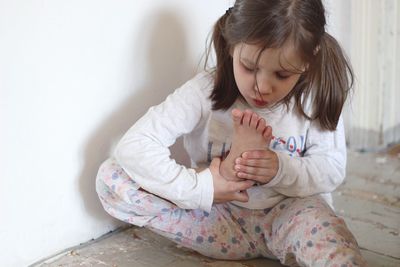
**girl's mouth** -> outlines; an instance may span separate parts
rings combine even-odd
[[[269,103],[268,102],[261,100],[254,99],[254,102],[256,106],[261,107],[265,106]]]

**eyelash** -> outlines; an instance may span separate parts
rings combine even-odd
[[[247,65],[242,64],[243,68],[248,72],[254,73],[253,72],[257,71],[257,69],[255,69],[245,66]],[[284,80],[288,78],[290,77],[288,76],[284,76],[280,74],[279,73],[278,71],[276,74],[276,77],[280,80]]]
[[[246,71],[251,72],[253,72],[257,70],[252,68],[245,66],[247,65],[242,64],[242,65]]]
[[[277,78],[280,80],[284,80],[290,77],[288,76],[284,76],[278,73],[276,73]]]

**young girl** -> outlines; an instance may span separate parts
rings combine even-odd
[[[97,191],[106,212],[123,221],[147,228],[201,254],[218,259],[246,259],[260,257],[279,259],[282,264],[306,266],[366,266],[355,240],[342,219],[336,216],[332,208],[331,193],[341,184],[345,176],[346,154],[344,133],[341,111],[352,82],[352,73],[339,45],[325,30],[324,7],[320,0],[238,0],[216,23],[212,38],[216,54],[216,66],[213,71],[200,73],[174,92],[161,104],[152,108],[129,129],[117,146],[114,156],[102,164],[97,177]],[[169,148],[182,134],[192,167],[187,169],[170,158]]]

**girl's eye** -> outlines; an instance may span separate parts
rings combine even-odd
[[[247,67],[243,65],[245,70],[249,72],[255,72],[256,70],[256,69],[248,67]]]
[[[253,72],[257,70],[254,68],[249,67],[243,64],[242,65],[245,70],[249,72]]]
[[[290,77],[290,75],[284,75],[281,73],[277,72],[276,75],[279,80],[284,80]]]

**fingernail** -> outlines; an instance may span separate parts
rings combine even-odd
[[[235,161],[235,163],[240,164],[241,163],[241,159],[239,158],[238,157]]]
[[[236,170],[240,170],[240,166],[239,165],[235,165],[234,168]]]

